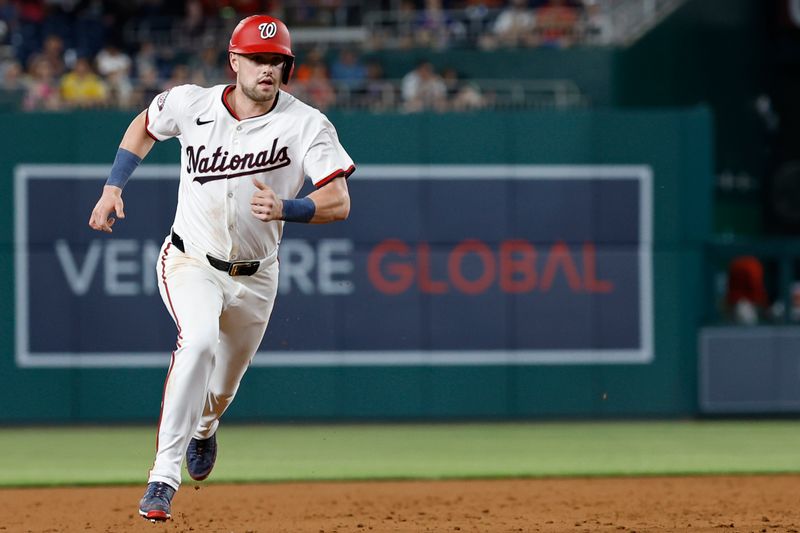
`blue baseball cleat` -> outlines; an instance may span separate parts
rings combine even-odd
[[[165,521],[171,519],[171,501],[176,491],[172,487],[165,483],[161,482],[151,482],[147,484],[147,489],[139,504],[139,514],[144,518],[154,522],[159,521]]]
[[[217,452],[216,434],[209,438],[203,440],[192,438],[187,448],[186,457],[187,469],[191,478],[197,481],[201,481],[207,478],[213,469],[216,460]]]

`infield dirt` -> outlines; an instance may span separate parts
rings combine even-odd
[[[0,532],[236,532],[405,532],[453,531],[508,532],[549,531],[586,532],[709,531],[800,532],[800,475],[771,476],[492,480],[448,481],[286,483],[234,485],[184,485],[173,500],[173,521],[154,525],[137,516],[137,504],[144,487],[116,487],[17,489],[0,489]]]

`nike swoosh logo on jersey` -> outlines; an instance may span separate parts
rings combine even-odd
[[[196,125],[200,126],[203,125],[213,122],[214,120],[203,121],[198,117],[196,120]]]

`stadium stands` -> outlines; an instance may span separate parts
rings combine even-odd
[[[256,12],[268,12],[285,19],[292,29],[294,48],[304,68],[287,89],[322,109],[337,108],[411,112],[424,111],[449,112],[482,109],[555,108],[585,106],[589,101],[575,78],[545,77],[525,69],[501,72],[483,68],[513,50],[530,50],[624,46],[680,4],[682,0],[449,0],[358,2],[351,0],[296,2],[287,1],[139,0],[129,3],[28,0],[0,0],[0,108],[51,111],[89,107],[132,109],[144,107],[156,93],[182,83],[208,85],[232,81],[224,45],[238,19]],[[440,97],[415,99],[405,90],[420,59],[428,60],[427,54],[438,55],[438,61],[429,63],[429,87],[439,87]],[[472,51],[470,64],[480,63],[477,68],[463,68],[447,54]],[[403,62],[391,61],[398,51],[414,52],[415,64],[397,68]],[[83,80],[78,89],[91,92],[91,98],[75,98],[76,77]]]

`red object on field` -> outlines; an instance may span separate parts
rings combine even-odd
[[[764,284],[763,267],[759,259],[752,256],[741,256],[731,261],[728,271],[728,284],[726,298],[726,303],[729,307],[733,307],[740,301],[744,300],[752,303],[761,308],[765,308],[769,305]]]

